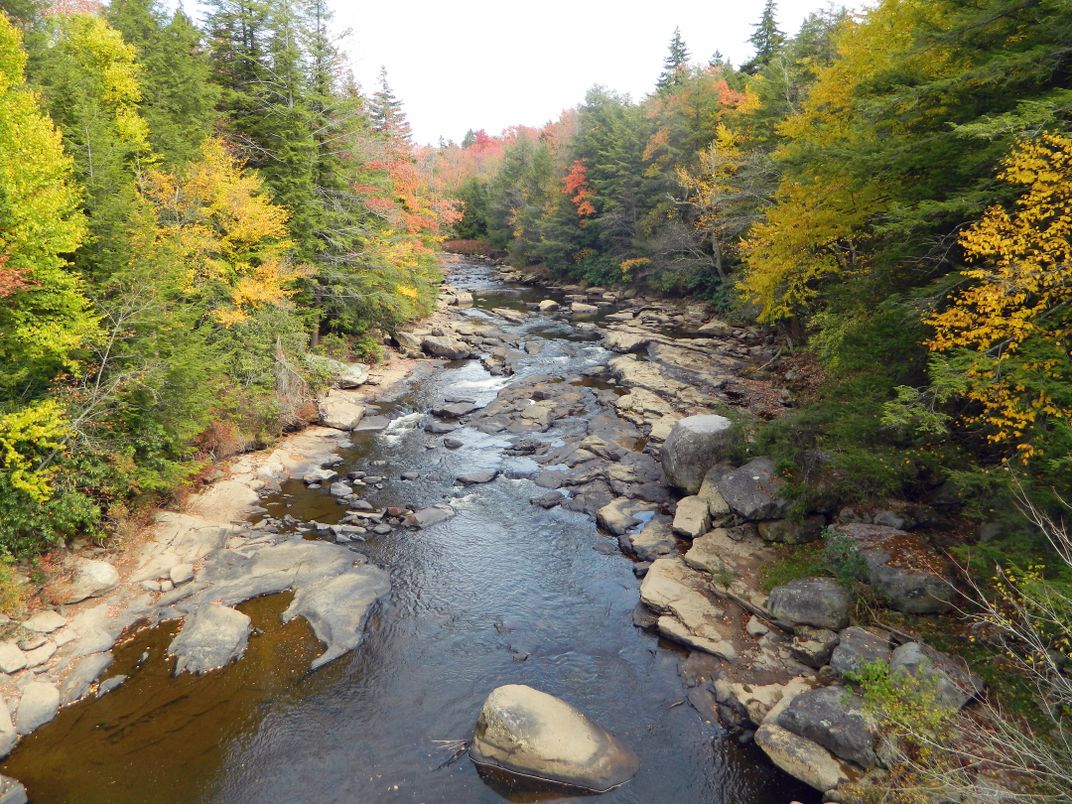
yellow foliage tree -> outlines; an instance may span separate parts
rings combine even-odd
[[[1047,132],[1034,141],[1021,142],[1011,152],[998,176],[1002,181],[1025,188],[1011,211],[996,205],[987,209],[980,221],[963,232],[959,240],[971,267],[961,273],[972,285],[951,295],[949,306],[928,318],[935,331],[928,345],[932,351],[949,355],[955,367],[967,376],[967,396],[982,406],[980,420],[991,427],[991,441],[1015,446],[1025,461],[1041,449],[1037,439],[1043,429],[1072,429],[1072,312],[1069,308],[1072,301],[1072,137]]]
[[[209,138],[202,144],[202,159],[180,177],[160,172],[149,173],[142,192],[155,203],[160,224],[158,245],[175,250],[175,256],[185,267],[184,290],[200,298],[219,323],[230,326],[246,320],[251,311],[263,306],[281,306],[294,291],[294,282],[310,272],[306,266],[293,264],[289,258],[292,246],[287,227],[287,211],[271,201],[257,175],[244,169],[219,139]]]

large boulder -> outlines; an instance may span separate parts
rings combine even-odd
[[[835,525],[835,532],[852,540],[866,564],[869,583],[888,607],[908,614],[924,614],[945,612],[950,608],[956,591],[948,579],[949,564],[944,558],[924,541],[920,535],[885,526],[861,523]]]
[[[211,604],[203,607],[187,618],[180,633],[171,643],[167,652],[178,657],[173,673],[177,676],[184,672],[202,674],[222,667],[242,655],[247,644],[250,631],[250,617],[236,610],[224,606]]]
[[[86,599],[100,596],[112,590],[119,584],[120,576],[115,567],[106,561],[98,560],[80,559],[76,564],[70,580],[56,584],[51,587],[51,596],[55,603],[72,604]]]
[[[827,791],[850,779],[850,775],[844,764],[824,748],[813,741],[799,736],[773,723],[765,723],[755,732],[755,741],[773,763],[788,774],[821,792]]]
[[[848,625],[850,601],[849,596],[837,581],[831,578],[816,577],[795,580],[773,589],[770,593],[767,605],[768,611],[775,619],[792,626],[803,625],[834,630],[840,630]]]
[[[366,409],[352,393],[338,390],[332,390],[317,400],[320,416],[319,420],[324,426],[345,431],[352,431],[360,422]]]
[[[784,517],[790,505],[783,495],[784,483],[776,476],[773,462],[769,458],[761,457],[753,460],[735,470],[724,475],[717,483],[717,489],[732,512],[747,520],[754,521],[778,519]]]
[[[731,661],[737,657],[737,651],[732,641],[736,632],[729,622],[723,607],[713,600],[710,591],[710,580],[706,574],[687,565],[679,556],[658,558],[651,566],[641,583],[640,598],[646,606],[659,614],[656,623],[657,630],[668,639]]]
[[[470,756],[476,764],[595,792],[604,792],[629,781],[639,768],[639,759],[616,738],[592,722],[582,713],[561,699],[524,685],[511,684],[495,689],[484,702],[470,749]]]
[[[934,686],[934,691],[938,704],[954,709],[959,709],[983,690],[983,683],[980,677],[970,671],[962,660],[942,653],[922,643],[912,642],[899,646],[892,654],[891,669],[917,677]]]
[[[723,457],[734,434],[734,427],[731,421],[724,417],[712,414],[685,417],[676,422],[661,448],[661,459],[664,478],[668,484],[680,488],[690,495],[698,492],[709,469]]]
[[[848,673],[858,673],[865,665],[877,662],[890,663],[891,651],[888,636],[858,626],[854,626],[841,631],[840,639],[830,658],[830,666],[837,673],[842,676]]]
[[[464,359],[471,356],[472,350],[468,345],[456,337],[448,336],[436,336],[430,335],[424,337],[421,342],[421,347],[424,352],[432,356],[450,359]]]
[[[839,757],[851,761],[865,769],[873,767],[877,761],[874,748],[878,736],[874,723],[863,714],[861,699],[843,687],[831,686],[805,692],[797,696],[779,715],[777,724],[793,733],[817,743]]]

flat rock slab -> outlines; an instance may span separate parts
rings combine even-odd
[[[340,390],[331,390],[317,401],[320,412],[320,423],[329,428],[346,431],[351,431],[360,423],[365,411],[365,406],[359,402],[356,394]]]
[[[180,633],[169,646],[168,653],[177,657],[173,674],[177,676],[184,672],[203,674],[220,668],[241,656],[246,647],[250,631],[250,617],[236,610],[223,606],[209,604],[187,618]]]
[[[13,642],[4,642],[0,644],[0,672],[9,673],[14,673],[26,667],[27,660],[24,652]]]
[[[634,776],[639,767],[639,761],[635,754],[616,738],[595,724],[577,709],[558,698],[524,685],[513,684],[497,688],[484,701],[469,754],[474,762],[526,777],[564,784],[593,792],[604,792],[625,783]]]
[[[639,515],[656,510],[656,505],[642,501],[622,497],[613,500],[598,510],[596,515],[597,523],[606,530],[616,535],[621,535],[635,527],[642,521]]]
[[[377,602],[389,593],[391,586],[388,574],[377,566],[365,565],[356,567],[321,584],[300,589],[282,616],[283,622],[288,622],[296,616],[303,616],[308,620],[315,634],[326,646],[325,651],[311,662],[311,669],[316,669],[357,647],[363,639],[368,616]]]
[[[66,618],[61,615],[57,612],[50,610],[44,610],[36,613],[22,624],[23,628],[40,633],[50,633],[62,627],[66,624]]]
[[[60,702],[60,692],[52,683],[34,681],[25,686],[19,705],[15,721],[15,726],[19,735],[25,736],[53,719],[58,711]]]
[[[88,693],[93,683],[105,669],[109,667],[113,660],[113,654],[108,651],[101,653],[91,654],[80,659],[72,671],[68,674],[61,691],[61,701],[65,705],[78,700]]]
[[[641,585],[640,596],[643,603],[661,615],[657,623],[658,630],[668,638],[691,646],[726,659],[734,659],[738,654],[731,641],[732,630],[726,622],[724,609],[711,599],[709,591],[710,582],[706,575],[690,567],[679,556],[654,560]]]
[[[674,532],[689,539],[697,538],[709,530],[710,524],[710,516],[708,502],[697,496],[688,496],[683,498],[678,502],[673,522],[673,528]]]

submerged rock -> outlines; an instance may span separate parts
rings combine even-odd
[[[708,470],[722,459],[734,432],[732,422],[727,418],[716,415],[699,415],[683,418],[676,422],[662,446],[661,455],[663,474],[668,484],[679,488],[690,494],[697,494]]]
[[[453,517],[457,513],[451,506],[444,504],[437,504],[430,507],[407,513],[403,521],[407,526],[422,529],[447,520]]]
[[[222,667],[242,655],[247,644],[250,631],[250,617],[236,610],[223,606],[210,604],[197,611],[185,621],[181,632],[173,641],[168,650],[168,654],[178,656],[173,673],[176,677],[184,672],[203,674]]]
[[[635,754],[612,735],[592,722],[581,712],[562,700],[527,686],[513,684],[496,688],[485,701],[476,727],[470,755],[474,762],[523,776],[554,782],[594,792],[605,792],[630,780],[639,768],[639,761]]]

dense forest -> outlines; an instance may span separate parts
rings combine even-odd
[[[799,367],[791,377],[809,402],[762,432],[806,493],[834,494],[842,501],[940,491],[964,504],[976,518],[999,521],[1011,540],[993,549],[1033,554],[1038,545],[1011,535],[1025,530],[1008,493],[1010,474],[1043,507],[1072,494],[1072,376],[1069,364],[1069,227],[1072,216],[1072,141],[1069,136],[1072,16],[1063,2],[888,0],[859,15],[833,10],[812,13],[793,37],[780,31],[772,2],[753,29],[754,58],[737,68],[717,54],[700,66],[676,33],[653,93],[638,101],[595,86],[580,105],[541,129],[516,128],[494,138],[479,130],[431,155],[432,175],[463,203],[464,214],[453,229],[459,246],[500,252],[519,265],[542,265],[557,275],[599,284],[637,284],[657,292],[708,299],[731,317],[777,327]]]
[[[180,10],[170,14],[156,0],[115,0],[106,7],[60,8],[29,0],[4,3],[0,23],[0,375],[0,547],[9,558],[32,555],[77,534],[102,535],[121,527],[147,503],[174,489],[215,459],[255,445],[308,417],[311,392],[320,381],[309,351],[374,359],[383,333],[430,309],[439,277],[436,256],[439,227],[455,213],[422,183],[403,109],[384,75],[369,96],[357,86],[329,30],[330,14],[324,2],[211,1],[200,29]]]

